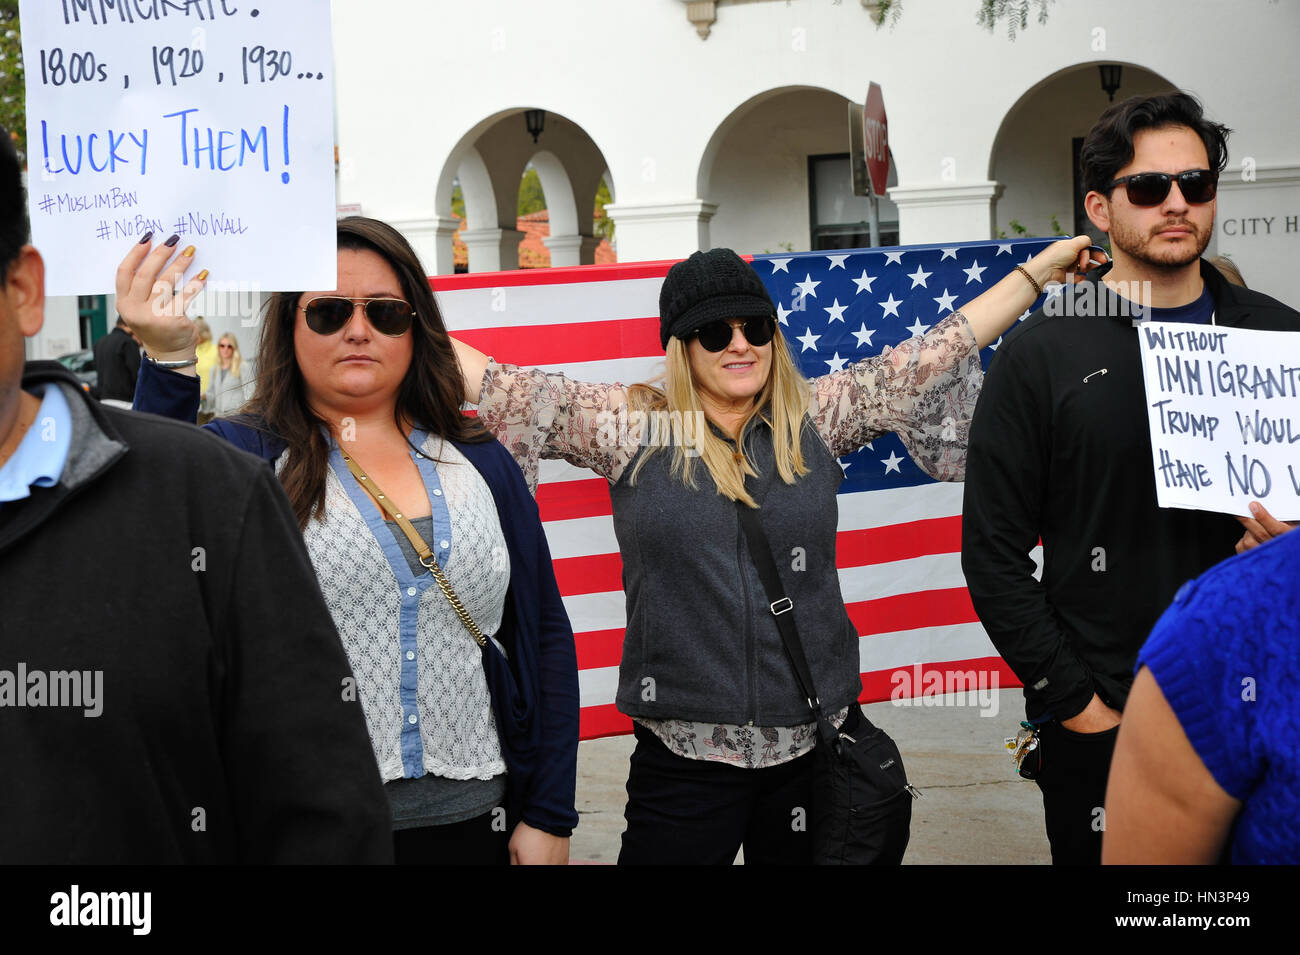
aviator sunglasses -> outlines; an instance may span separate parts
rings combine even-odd
[[[732,325],[725,321],[719,320],[707,324],[691,332],[688,338],[692,336],[697,337],[702,347],[709,352],[720,352],[729,345],[733,337]],[[746,319],[742,326],[742,333],[751,346],[760,346],[768,344],[773,338],[775,325],[771,316]]]
[[[1199,204],[1209,202],[1216,197],[1218,175],[1207,169],[1193,169],[1176,174],[1145,172],[1117,178],[1104,188],[1107,194],[1118,185],[1125,184],[1128,201],[1135,206],[1153,206],[1162,203],[1170,191],[1172,182],[1177,179],[1181,194],[1188,203]]]
[[[352,317],[356,304],[362,304],[367,320],[376,332],[391,337],[399,337],[409,330],[415,314],[410,304],[404,300],[388,298],[359,298],[353,299],[336,296],[321,296],[313,299],[300,308],[304,313],[307,326],[314,332],[321,335],[332,335],[339,331]]]

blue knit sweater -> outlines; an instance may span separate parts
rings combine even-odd
[[[1221,563],[1182,588],[1138,655],[1138,666],[1147,665],[1179,720],[1191,744],[1219,785],[1242,804],[1230,847],[1235,864],[1300,863],[1300,669],[1300,530]]]

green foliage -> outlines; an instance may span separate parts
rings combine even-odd
[[[0,0],[0,124],[10,132],[21,158],[25,159],[26,140],[25,99],[25,81],[17,0]]]
[[[1008,39],[1014,41],[1018,30],[1027,28],[1029,11],[1032,5],[1036,5],[1038,10],[1037,20],[1040,25],[1045,24],[1048,18],[1047,8],[1054,0],[981,0],[981,7],[977,15],[977,24],[992,32],[999,21],[1006,19]]]
[[[872,19],[878,28],[886,22],[892,27],[896,25],[902,13],[902,0],[880,0],[872,14]]]
[[[594,216],[594,236],[613,242],[616,223],[605,212],[605,206],[613,200],[606,182],[602,179],[599,184],[595,197]]]
[[[521,179],[518,195],[517,215],[521,217],[533,213],[545,210],[547,206],[539,175],[535,168],[529,167],[525,171]]]
[[[1018,237],[1024,237],[1033,234],[1048,234],[1050,233],[1031,233],[1031,230],[1018,220],[1012,218],[1008,225],[1012,232]],[[1067,236],[1071,234],[1065,232],[1060,224],[1058,215],[1052,213],[1050,220],[1051,236]],[[999,229],[996,234],[998,238],[1007,238],[1006,232]]]
[[[452,215],[462,218],[466,217],[464,196],[459,182],[454,182],[451,200],[451,209]]]
[[[1009,40],[1014,41],[1018,30],[1022,31],[1027,28],[1030,9],[1036,6],[1038,13],[1037,20],[1039,24],[1046,24],[1048,17],[1048,6],[1055,0],[979,0],[976,23],[992,32],[999,22],[1005,21]],[[877,28],[888,22],[891,28],[896,25],[902,14],[903,0],[879,0],[871,16]]]

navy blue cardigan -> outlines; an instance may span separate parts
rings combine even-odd
[[[495,502],[511,562],[511,575],[503,626],[495,636],[508,650],[508,663],[489,640],[484,652],[484,665],[507,767],[513,813],[531,826],[557,836],[568,836],[578,821],[575,800],[579,705],[576,654],[573,633],[559,590],[537,508],[517,464],[498,441],[469,444],[453,442],[487,482]],[[198,378],[161,369],[147,361],[142,363],[133,408],[180,420],[195,421],[199,399]],[[273,463],[287,446],[278,436],[234,420],[216,419],[203,427],[243,450]]]

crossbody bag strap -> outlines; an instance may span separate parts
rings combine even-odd
[[[410,520],[401,513],[375,483],[346,452],[341,452],[343,459],[360,484],[371,492],[384,512],[390,515],[402,530],[416,552],[422,566],[431,571],[439,587],[461,621],[480,648],[485,647],[488,640],[473,620],[449,582],[429,546],[419,534]]]
[[[744,532],[751,557],[768,598],[770,611],[774,618],[802,691],[821,724],[824,720],[820,703],[793,618],[793,602],[784,592],[768,539],[759,520],[759,511],[736,501],[740,524]]]

